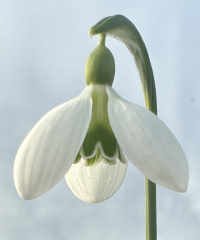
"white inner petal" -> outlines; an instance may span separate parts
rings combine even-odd
[[[127,164],[122,162],[118,159],[116,159],[116,163],[112,165],[107,163],[101,156],[101,160],[91,166],[87,166],[83,157],[78,164],[73,164],[67,173],[65,177],[67,183],[69,187],[76,197],[85,202],[92,203],[101,202],[109,198],[118,190],[122,183],[126,174]]]

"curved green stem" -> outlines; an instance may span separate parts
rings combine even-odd
[[[101,33],[103,34],[100,34],[100,39],[99,44],[103,45],[104,47],[105,45],[105,36],[106,38],[105,34]]]
[[[116,16],[106,17],[100,21],[90,29],[90,35],[94,35],[104,33],[112,36],[122,41],[128,48],[135,59],[136,64],[139,71],[143,89],[145,99],[146,107],[157,115],[156,91],[155,87],[155,83],[152,69],[149,57],[144,43],[138,31],[133,23],[125,17],[121,15],[114,15]]]
[[[139,72],[144,94],[145,102],[147,109],[151,111],[155,114],[157,113],[156,91],[154,78],[150,60],[148,54],[147,50],[141,36],[135,26],[130,20],[125,17],[121,15],[116,15],[114,16],[106,17],[100,21],[90,29],[90,35],[102,34],[107,34],[112,36],[122,41],[127,47],[130,51],[134,58]],[[147,179],[145,179],[146,197],[146,240],[156,240],[157,238],[156,208],[156,185]]]

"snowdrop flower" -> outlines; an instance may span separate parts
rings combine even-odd
[[[168,128],[156,115],[142,107],[128,101],[119,96],[112,87],[115,70],[114,60],[111,52],[105,45],[104,34],[99,44],[89,57],[86,64],[86,87],[79,96],[55,108],[49,112],[37,123],[26,137],[20,147],[17,153],[14,165],[14,180],[17,191],[21,198],[26,199],[32,199],[38,197],[49,190],[61,180],[64,176],[69,187],[76,196],[83,201],[88,202],[99,202],[111,197],[120,188],[125,176],[128,163],[132,163],[137,168],[151,181],[176,191],[181,192],[186,191],[188,180],[188,171],[187,162],[182,149],[175,137]]]

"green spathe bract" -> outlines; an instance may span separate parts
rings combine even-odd
[[[120,40],[126,45],[130,52],[133,56],[139,72],[144,94],[146,107],[151,111],[157,115],[157,110],[156,91],[154,78],[150,60],[148,54],[146,47],[142,38],[139,32],[133,23],[129,19],[124,16],[120,15],[110,16],[105,18],[101,20],[93,26],[90,30],[90,34],[91,36],[99,34],[109,35]]]
[[[87,85],[92,84],[105,84],[112,85],[114,79],[115,71],[115,65],[113,56],[111,52],[105,45],[105,37],[104,34],[101,38],[99,45],[97,46],[89,56],[86,63],[85,70],[85,76]]]

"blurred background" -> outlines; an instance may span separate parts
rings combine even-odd
[[[188,192],[183,194],[173,192],[158,186],[157,191],[158,219],[158,240],[175,240],[198,239],[200,222],[200,193],[199,189],[200,155],[199,141],[200,137],[200,84],[199,79],[200,33],[199,26],[200,16],[199,12],[200,6],[199,1],[159,1],[155,0],[115,1],[45,0],[41,1],[37,0],[8,0],[0,2],[0,123],[0,238],[7,240],[57,240],[122,240],[145,239],[144,188],[144,177],[133,165],[129,165],[128,172],[124,182],[119,191],[110,199],[102,203],[94,204],[86,204],[77,199],[68,188],[63,180],[46,194],[33,201],[24,201],[19,198],[14,187],[12,172],[15,155],[18,148],[24,137],[40,117],[55,106],[78,95],[85,86],[84,77],[84,67],[87,57],[96,45],[98,37],[91,39],[88,35],[89,28],[104,17],[116,14],[126,15],[138,28],[146,44],[153,67],[157,89],[159,117],[166,123],[179,140],[187,156],[190,166],[190,180]],[[144,102],[139,76],[132,58],[125,46],[115,40],[108,38],[107,45],[114,54],[116,65],[116,74],[114,88],[125,98],[143,106]]]

